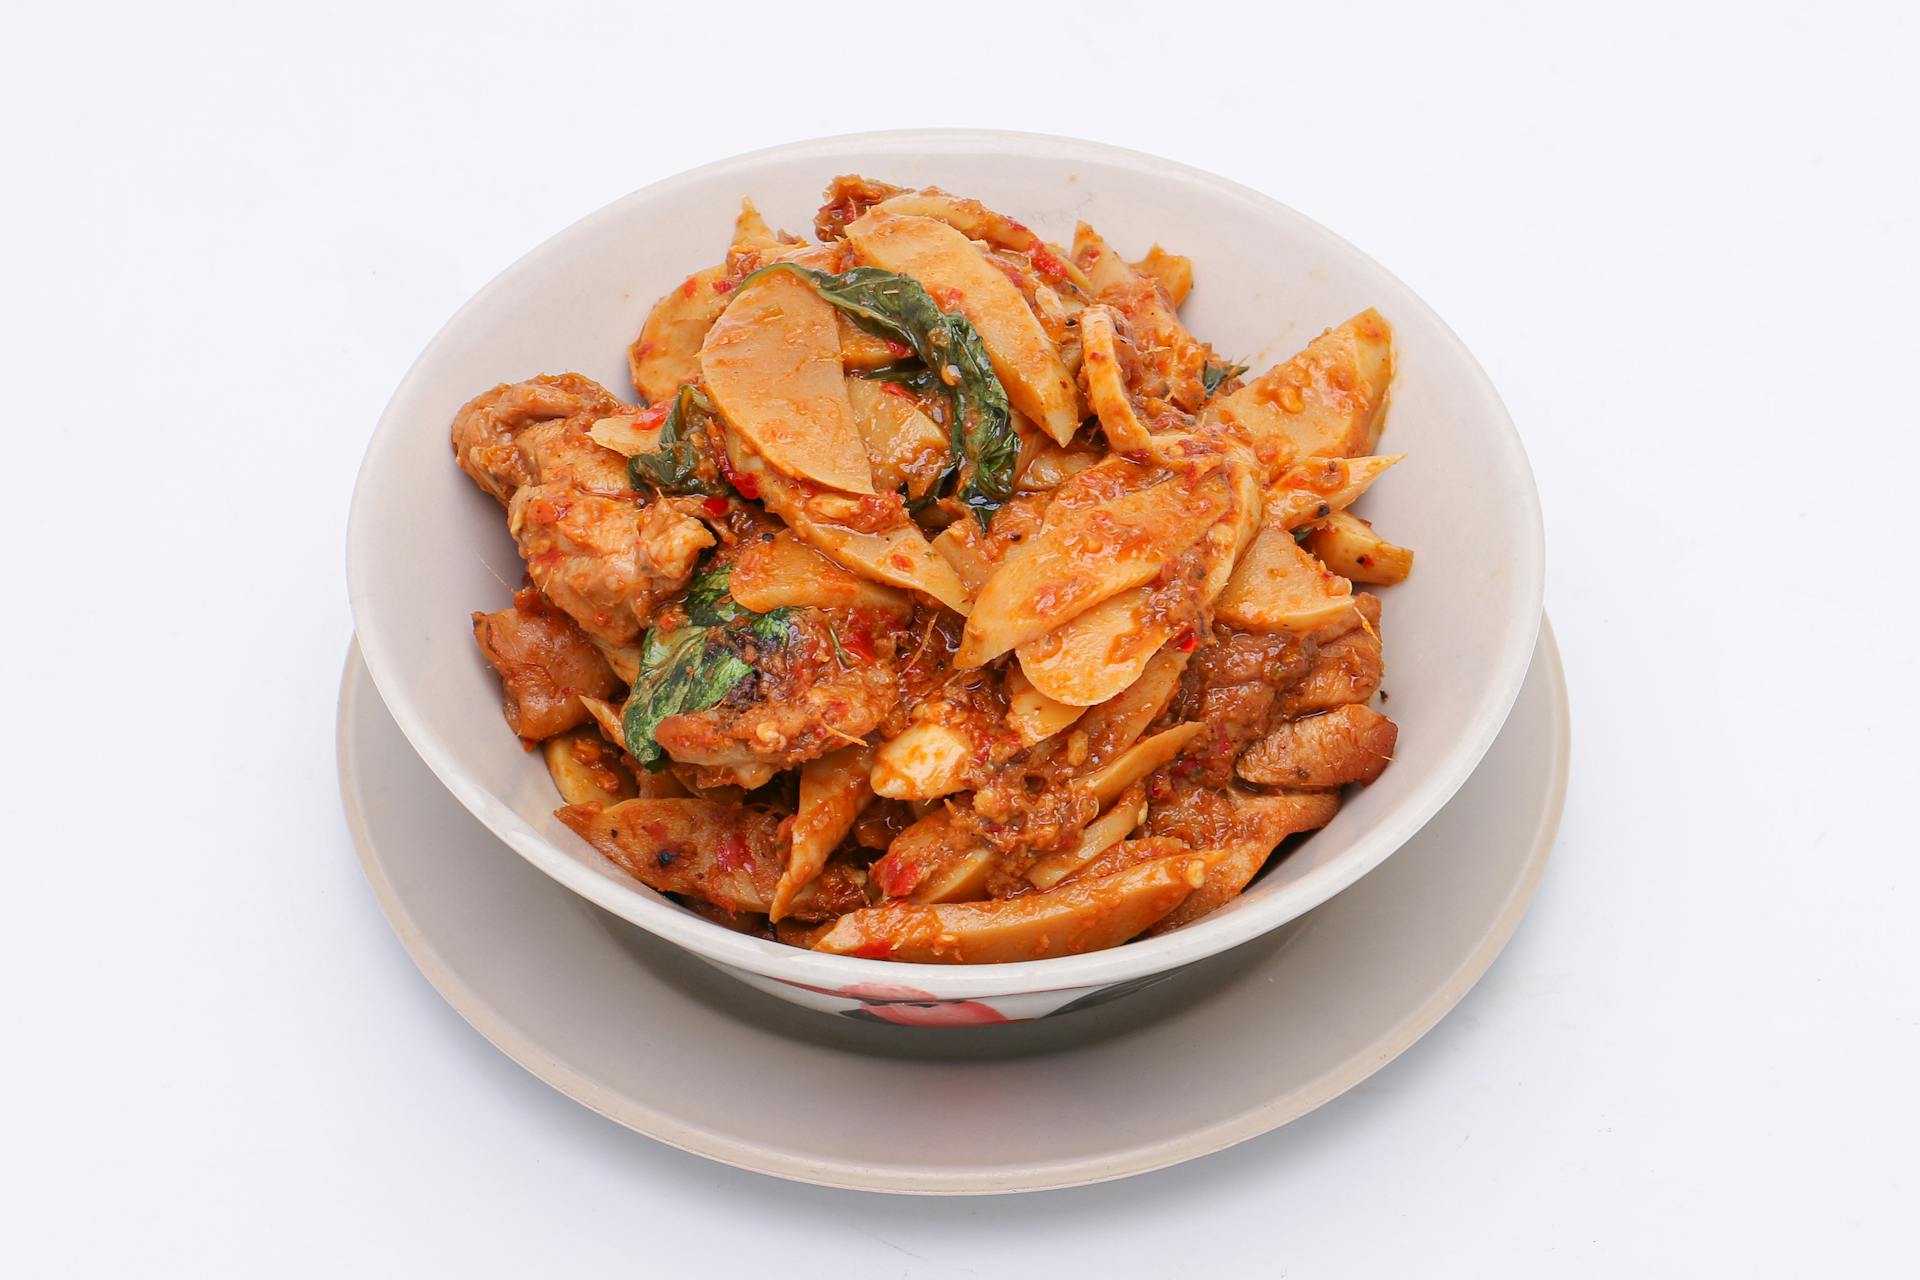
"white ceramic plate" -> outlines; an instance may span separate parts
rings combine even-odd
[[[974,1193],[1037,1190],[1123,1177],[1207,1154],[1287,1123],[1365,1079],[1426,1033],[1479,979],[1515,929],[1546,862],[1566,792],[1569,720],[1559,658],[1546,628],[1510,720],[1472,780],[1394,859],[1330,902],[1264,938],[1200,963],[1128,999],[1032,1023],[958,1029],[896,1026],[803,1010],[748,988],[560,887],[499,843],[455,803],[415,756],[374,692],[357,653],[349,657],[340,707],[339,757],[346,810],[368,878],[399,938],[437,990],[494,1045],[567,1096],[645,1135],[726,1163],[800,1181],[889,1192]],[[871,1118],[912,1112],[913,1126],[875,1124]],[[1206,1087],[1165,1087],[1186,1078]]]
[[[817,140],[723,161],[639,191],[565,230],[496,279],[446,325],[397,389],[369,448],[355,494],[349,537],[350,594],[360,646],[383,699],[422,758],[468,810],[534,865],[596,903],[770,991],[822,1007],[844,1007],[885,986],[1023,1018],[1136,983],[1264,934],[1345,889],[1411,837],[1467,778],[1503,722],[1528,666],[1539,621],[1544,557],[1537,497],[1518,437],[1482,371],[1442,321],[1404,285],[1341,239],[1267,197],[1183,165],[1098,144],[1021,134],[917,131]],[[462,402],[497,382],[571,369],[626,389],[625,349],[652,303],[693,269],[719,259],[740,197],[751,194],[774,225],[806,229],[827,178],[852,170],[904,184],[941,184],[1013,213],[1056,240],[1070,240],[1076,218],[1091,221],[1122,252],[1141,255],[1156,240],[1193,258],[1197,285],[1182,314],[1198,335],[1260,370],[1364,307],[1377,306],[1396,328],[1397,372],[1383,447],[1409,456],[1363,499],[1363,513],[1419,555],[1412,578],[1383,593],[1389,710],[1400,727],[1395,763],[1379,781],[1351,795],[1338,817],[1226,907],[1183,930],[1094,954],[1009,965],[914,966],[808,952],[721,929],[639,885],[556,822],[556,796],[537,755],[522,753],[500,720],[498,683],[471,641],[469,611],[502,607],[523,571],[498,506],[456,470],[447,427]]]

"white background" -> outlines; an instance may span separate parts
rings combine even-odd
[[[1916,27],[1909,8],[1597,6],[1588,13],[1398,5],[759,6],[354,6],[12,10],[1,77],[8,545],[15,569],[1,628],[7,753],[0,916],[0,1269],[12,1274],[1083,1275],[1913,1274],[1920,1065],[1914,622]],[[1106,1187],[1006,1200],[895,1200],[785,1185],[668,1151],[582,1111],[498,1056],[430,992],[387,929],[357,868],[337,805],[331,715],[349,624],[341,566],[346,503],[361,450],[389,390],[447,314],[525,248],[629,189],[713,158],[808,135],[916,125],[982,125],[1076,134],[1172,156],[1264,189],[1354,240],[1428,298],[1483,360],[1527,438],[1548,516],[1549,599],[1575,699],[1575,777],[1555,861],[1517,940],[1440,1029],[1362,1088],[1289,1128],[1195,1165]]]

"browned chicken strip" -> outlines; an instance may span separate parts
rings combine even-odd
[[[1182,839],[1206,860],[1205,884],[1149,930],[1150,937],[1199,919],[1239,894],[1262,868],[1278,844],[1288,836],[1327,825],[1339,810],[1340,797],[1337,791],[1305,791],[1258,795],[1236,788],[1186,792],[1190,804],[1157,809],[1149,819],[1149,834]]]
[[[1313,716],[1283,723],[1241,756],[1236,769],[1241,779],[1258,784],[1296,788],[1338,787],[1350,783],[1371,783],[1389,764],[1397,738],[1397,726],[1384,715],[1366,704],[1350,704]]]
[[[515,594],[513,607],[491,614],[473,613],[474,634],[485,657],[501,676],[505,715],[512,730],[523,738],[542,741],[583,724],[590,716],[580,697],[609,698],[618,684],[605,661],[573,620],[553,607],[535,588],[525,588]]]
[[[586,378],[566,373],[498,387],[465,406],[452,425],[454,448],[464,470],[508,508],[508,524],[536,586],[593,637],[617,649],[633,643],[662,602],[685,588],[701,551],[714,544],[714,536],[699,517],[700,498],[656,498],[629,488],[626,460],[587,434],[597,419],[631,409]]]
[[[666,717],[655,728],[654,739],[675,761],[708,766],[772,765],[784,769],[858,742],[880,725],[900,695],[894,667],[893,620],[877,610],[797,610],[785,641],[739,654],[753,670],[717,704],[705,710]]]
[[[1379,689],[1384,671],[1381,641],[1377,631],[1357,628],[1321,646],[1305,676],[1282,693],[1278,706],[1280,713],[1288,717],[1299,717],[1349,704],[1365,702]]]
[[[465,404],[456,416],[452,428],[453,449],[459,466],[481,487],[505,505],[517,488],[533,479],[529,462],[517,445],[518,434],[531,424],[587,414],[597,417],[619,412],[623,407],[617,399],[590,379],[570,373],[558,375],[543,375],[520,383],[500,384]]]
[[[641,797],[603,809],[593,805],[570,805],[555,812],[558,818],[602,854],[657,891],[693,896],[729,911],[766,913],[784,864],[786,844],[779,816],[766,809],[695,798],[650,799]],[[830,861],[818,876],[795,895],[786,916],[799,921],[819,921],[867,905],[860,875],[843,862]]]

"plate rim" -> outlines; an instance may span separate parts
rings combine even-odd
[[[393,430],[396,409],[427,361],[465,317],[538,263],[557,242],[590,225],[617,217],[626,207],[703,178],[747,169],[774,156],[855,157],[861,148],[911,145],[950,150],[994,144],[1019,146],[1061,158],[1178,172],[1231,198],[1270,211],[1353,257],[1360,266],[1401,291],[1427,318],[1495,410],[1494,423],[1528,483],[1508,499],[1518,503],[1535,554],[1506,640],[1532,660],[1543,615],[1546,534],[1538,489],[1522,438],[1498,390],[1470,348],[1422,296],[1371,256],[1329,228],[1265,192],[1193,165],[1105,142],[1060,135],[1007,130],[903,128],[800,139],[723,158],[651,182],[560,228],[498,273],[452,314],[412,362],[383,408],[355,479],[346,538],[349,598],[370,672],[400,730],[430,770],[472,815],[523,858],[586,900],[698,956],[778,980],[830,987],[873,981],[909,982],[924,967],[892,961],[820,954],[791,955],[775,944],[717,929],[563,856],[543,837],[502,816],[497,798],[467,783],[443,754],[413,706],[409,689],[381,686],[382,629],[360,626],[366,615],[354,586],[354,565],[372,549],[360,499]],[[1221,953],[1319,907],[1388,859],[1457,794],[1499,736],[1525,678],[1525,665],[1508,689],[1458,730],[1469,746],[1448,771],[1436,773],[1414,804],[1361,843],[1351,856],[1310,875],[1256,909],[1222,914],[1191,931],[1108,953],[956,968],[931,985],[941,999],[964,999],[1109,985]]]
[[[1571,757],[1571,717],[1563,664],[1551,625],[1543,615],[1531,669],[1546,678],[1554,758],[1548,796],[1520,877],[1472,947],[1421,1002],[1340,1064],[1266,1102],[1211,1125],[1113,1153],[1060,1162],[962,1174],[923,1172],[827,1157],[802,1158],[684,1122],[663,1109],[630,1098],[547,1051],[462,977],[418,926],[377,853],[363,798],[351,729],[367,694],[379,695],[353,643],[344,662],[336,721],[336,761],[345,816],[358,860],[382,913],[412,962],[442,999],[494,1048],[560,1094],[633,1132],[696,1156],[785,1180],[845,1190],[914,1195],[1006,1194],[1084,1186],[1147,1173],[1215,1153],[1284,1126],[1333,1100],[1385,1067],[1435,1027],[1483,977],[1517,930],[1545,872],[1564,811]]]

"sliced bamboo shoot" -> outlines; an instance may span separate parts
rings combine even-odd
[[[1032,253],[1044,249],[1055,260],[1066,276],[1082,289],[1090,288],[1087,278],[1071,262],[1065,252],[1044,242],[1026,226],[971,199],[929,190],[905,193],[880,202],[878,207],[887,213],[933,218],[955,228],[968,238],[1018,252]]]
[[[698,357],[702,379],[724,418],[769,464],[794,478],[855,495],[874,492],[864,444],[855,426],[841,361],[836,311],[807,282],[789,271],[773,272],[736,291],[735,299],[708,332]]]
[[[878,533],[852,529],[814,515],[807,493],[755,455],[738,437],[730,433],[726,443],[730,461],[735,471],[753,476],[765,505],[799,536],[848,571],[873,581],[923,593],[963,615],[971,608],[971,596],[951,565],[933,549],[918,527],[909,522]]]
[[[847,388],[856,426],[864,441],[874,481],[881,490],[904,491],[916,497],[926,492],[941,473],[952,453],[948,432],[932,420],[911,397],[899,394],[890,384],[857,377],[848,379]]]
[[[786,852],[777,836],[778,818],[767,810],[707,799],[662,799],[638,798],[608,807],[575,804],[558,810],[555,816],[602,854],[652,889],[698,897],[730,911],[768,912]],[[858,877],[844,864],[832,864],[793,898],[788,914],[803,920],[823,919],[863,904],[867,899]]]
[[[1106,811],[1083,828],[1080,838],[1073,847],[1043,856],[1027,871],[1027,880],[1039,889],[1046,890],[1081,871],[1107,850],[1125,839],[1147,816],[1148,804],[1144,788],[1136,785],[1123,795]]]
[[[1405,579],[1411,571],[1414,554],[1412,550],[1389,542],[1376,533],[1369,523],[1345,511],[1334,513],[1312,529],[1305,541],[1305,548],[1330,570],[1353,581],[1376,585],[1392,585]]]
[[[1175,626],[1152,612],[1148,588],[1138,586],[1097,604],[1054,631],[1018,646],[1019,666],[1034,686],[1056,700],[1074,705],[1091,706],[1107,701],[1136,681],[1159,650],[1172,636]]]
[[[1110,804],[1126,789],[1174,759],[1203,728],[1203,722],[1195,721],[1174,726],[1137,743],[1107,764],[1077,780],[1076,785],[1095,797],[1102,806]]]
[[[1269,486],[1264,497],[1264,519],[1289,530],[1301,528],[1345,509],[1405,455],[1391,455],[1336,459],[1308,459],[1285,468]]]
[[[1165,564],[1189,546],[1229,509],[1231,492],[1220,470],[1190,470],[1172,475],[1124,459],[1111,458],[1070,481],[1058,491],[1041,530],[1008,556],[980,593],[954,663],[972,668],[1052,631],[1096,605],[1154,578]]]
[[[1132,264],[1134,271],[1154,278],[1165,291],[1176,308],[1183,304],[1193,285],[1192,260],[1184,255],[1171,254],[1155,243],[1142,261]]]
[[[1097,767],[1107,762],[1135,743],[1144,729],[1162,714],[1177,690],[1190,655],[1177,650],[1163,648],[1153,655],[1139,676],[1122,691],[1089,711],[1078,727],[1088,735],[1089,760]]]
[[[1234,627],[1248,630],[1305,633],[1334,622],[1354,611],[1351,582],[1330,572],[1296,544],[1291,533],[1270,523],[1263,527],[1235,567],[1224,591],[1215,603],[1215,617]]]
[[[710,328],[733,299],[723,287],[728,274],[724,264],[696,272],[658,301],[643,324],[640,334],[628,349],[630,375],[637,392],[650,404],[665,403],[683,384],[698,377],[700,348]]]
[[[787,915],[796,895],[819,875],[830,854],[848,834],[869,791],[868,780],[873,750],[864,745],[848,747],[802,764],[799,771],[798,798],[785,867],[775,887],[767,914],[776,922]]]
[[[612,804],[638,794],[633,777],[619,759],[618,752],[604,741],[597,727],[580,727],[544,741],[542,749],[546,765],[558,791],[568,804]]]
[[[1273,468],[1299,456],[1353,457],[1370,453],[1378,438],[1393,372],[1391,329],[1377,311],[1369,309],[1314,339],[1301,353],[1264,373],[1237,392],[1210,403],[1205,413],[1212,419],[1234,423],[1249,432],[1264,463]]]
[[[893,215],[882,210],[871,210],[846,227],[847,238],[863,261],[918,280],[944,309],[961,311],[978,332],[1011,403],[1060,444],[1068,442],[1081,421],[1077,392],[1059,353],[1015,286],[976,249],[967,236],[942,222],[926,217]]]
[[[1058,733],[1075,723],[1086,711],[1085,707],[1063,703],[1036,689],[1017,665],[1008,669],[1006,679],[1009,702],[1007,723],[1017,736],[1022,747],[1029,747]]]
[[[967,768],[977,755],[979,744],[958,725],[922,720],[912,724],[894,738],[881,745],[875,754],[871,778],[874,793],[888,798],[927,802],[965,789]]]
[[[1116,453],[1142,455],[1149,451],[1151,443],[1150,433],[1134,410],[1123,375],[1112,311],[1103,304],[1087,307],[1081,314],[1080,326],[1084,355],[1083,369],[1089,401],[1098,417],[1110,448]]]
[[[769,540],[750,543],[738,555],[729,582],[729,592],[740,606],[763,614],[782,607],[873,608],[903,621],[912,614],[912,599],[907,593],[872,581],[845,570],[790,531],[782,530]]]
[[[1269,858],[1277,845],[1288,835],[1325,826],[1332,821],[1340,805],[1339,791],[1289,792],[1257,796],[1231,790],[1240,813],[1235,824],[1248,834],[1246,839],[1199,853],[1206,865],[1206,884],[1153,927],[1150,934],[1157,936],[1198,919],[1240,894]]]

